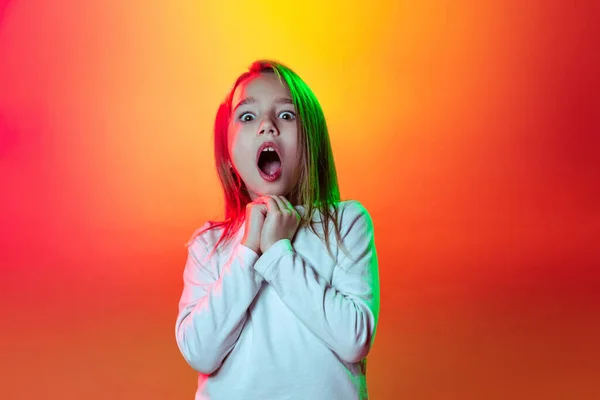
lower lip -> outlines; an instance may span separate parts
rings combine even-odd
[[[276,180],[280,177],[282,172],[282,168],[279,168],[273,175],[269,175],[265,173],[259,168],[258,169],[259,173],[261,177],[265,180],[269,182],[272,182]]]

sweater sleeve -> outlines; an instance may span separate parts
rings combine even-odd
[[[201,373],[210,374],[218,369],[227,355],[233,348],[247,319],[246,312],[259,290],[263,280],[252,268],[258,257],[254,251],[240,244],[236,246],[230,259],[222,268],[219,275],[215,264],[217,253],[210,257],[206,242],[198,236],[188,247],[188,255],[183,274],[184,287],[179,304],[179,310],[176,322],[176,342],[183,356],[190,366]]]
[[[342,360],[349,363],[355,363],[365,358],[370,350],[374,337],[379,313],[379,282],[378,263],[375,245],[372,221],[366,209],[358,202],[351,202],[347,207],[342,229],[342,240],[351,258],[341,254],[335,267],[331,284],[317,274],[311,265],[294,251],[289,240],[280,240],[265,252],[257,262],[254,267],[274,288],[282,300],[304,325],[318,337]]]

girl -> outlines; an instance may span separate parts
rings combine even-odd
[[[215,150],[216,166],[225,194],[225,220],[220,222],[209,222],[196,232],[188,245],[188,257],[183,274],[184,285],[176,325],[176,340],[181,353],[190,366],[199,372],[196,400],[291,400],[296,399],[363,400],[368,398],[366,383],[366,357],[373,343],[379,312],[379,286],[378,265],[371,217],[358,201],[340,201],[337,179],[324,114],[314,94],[295,72],[280,63],[269,61],[257,61],[237,79],[231,91],[219,108],[215,123]]]

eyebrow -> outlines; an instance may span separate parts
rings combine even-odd
[[[238,110],[236,109],[243,105],[255,103],[257,101],[256,98],[252,97],[247,97],[242,100],[234,107],[233,111]],[[284,97],[282,98],[277,98],[274,103],[281,104],[293,104],[292,98]]]

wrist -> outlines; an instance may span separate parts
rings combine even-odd
[[[260,255],[260,250],[259,246],[256,246],[246,242],[242,242],[241,244],[259,255]]]
[[[263,254],[271,248],[280,242],[285,241],[289,242],[291,241],[287,238],[282,238],[271,242],[267,242],[267,244],[263,246],[261,242],[261,246],[260,250],[262,254]]]
[[[265,243],[261,242],[260,251],[264,254],[274,243],[275,242],[265,241]]]

